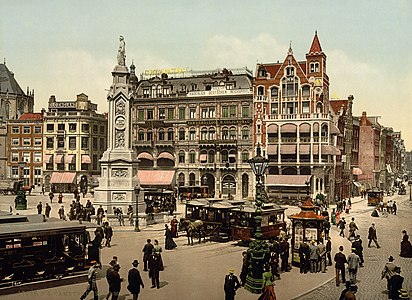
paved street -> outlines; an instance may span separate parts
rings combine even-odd
[[[163,258],[165,265],[165,271],[160,273],[161,289],[150,289],[150,281],[146,273],[142,272],[145,288],[141,293],[139,299],[224,299],[223,286],[224,276],[229,268],[234,267],[238,275],[241,265],[241,252],[246,249],[233,243],[219,243],[209,242],[188,246],[186,236],[177,238],[178,249],[163,252]],[[412,260],[400,259],[399,253],[401,230],[412,228],[409,216],[412,209],[408,203],[408,196],[392,196],[396,201],[400,202],[398,216],[391,215],[387,218],[370,218],[371,207],[367,207],[366,201],[356,198],[352,213],[345,216],[348,220],[354,216],[360,230],[364,245],[367,246],[367,230],[372,220],[376,225],[382,249],[370,248],[365,249],[365,267],[361,269],[358,276],[359,282],[358,299],[386,299],[387,295],[382,293],[386,286],[386,282],[380,279],[380,272],[389,255],[393,255],[396,263],[400,265],[405,279],[405,287],[411,288],[411,278],[404,275],[412,272]],[[318,273],[302,275],[296,267],[292,271],[281,275],[281,280],[276,281],[275,289],[278,300],[289,299],[338,299],[343,286],[337,288],[334,283],[334,269],[329,266],[327,274]],[[141,232],[136,234],[130,226],[121,227],[114,225],[115,232],[111,248],[102,248],[103,263],[108,263],[113,255],[117,255],[122,267],[120,271],[122,277],[126,278],[133,259],[142,260],[142,248],[147,238],[158,239],[161,245],[164,246],[164,224],[158,224],[147,227],[143,227]],[[86,287],[86,283],[83,283],[5,296],[1,299],[78,299]],[[348,240],[338,236],[337,228],[333,226],[332,237],[334,252],[341,244],[345,249],[345,253],[349,255],[350,247]],[[35,213],[38,201],[46,202],[49,197],[37,195],[28,196],[29,204],[28,212]],[[0,210],[8,210],[13,203],[14,196],[0,196]],[[236,300],[257,299],[257,295],[252,294],[241,288],[237,294]],[[106,279],[102,278],[98,283],[100,299],[104,299],[108,289]],[[132,299],[126,288],[127,284],[123,283],[120,299]],[[71,195],[67,194],[64,199],[66,211],[71,200]],[[52,216],[57,216],[58,204],[52,203]],[[289,215],[299,211],[296,207],[287,209],[286,214]],[[102,269],[101,277],[105,276],[105,268]],[[179,211],[183,213],[183,206],[179,206]],[[92,299],[91,293],[87,299]],[[143,268],[141,263],[139,270]]]

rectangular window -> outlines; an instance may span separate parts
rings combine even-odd
[[[98,139],[94,137],[93,138],[93,142],[92,140],[93,146],[93,150],[96,151],[97,151],[98,145]]]
[[[225,118],[229,117],[229,107],[227,106],[223,106],[222,109],[222,117]]]
[[[154,116],[153,115],[153,109],[147,109],[147,120],[152,120]]]
[[[41,134],[42,132],[42,127],[40,126],[35,126],[34,129],[34,133],[37,134]]]
[[[184,130],[179,130],[179,140],[181,141],[185,140],[185,130],[183,129]]]
[[[190,108],[189,115],[190,119],[194,119],[196,116],[196,108]]]
[[[165,109],[163,108],[159,108],[159,119],[165,119]]]
[[[150,96],[150,89],[143,89],[143,98],[149,98]]]
[[[12,145],[15,146],[19,146],[20,142],[19,144],[19,139],[17,138],[13,138],[12,141]]]
[[[57,147],[60,148],[64,148],[65,146],[65,140],[64,136],[57,136]]]
[[[194,162],[195,164],[196,154],[195,152],[194,152],[190,152],[189,155],[189,163],[193,164]]]
[[[179,120],[184,120],[185,118],[185,108],[183,107],[184,108],[179,108]]]
[[[183,152],[179,153],[179,163],[183,164],[184,162],[185,164],[185,154],[186,153]]]
[[[76,148],[76,137],[69,137],[69,149],[71,150],[75,150]]]
[[[89,170],[89,164],[81,164],[81,170],[85,171]]]
[[[30,163],[30,152],[23,152],[23,155],[22,160],[27,163]]]
[[[215,107],[209,107],[209,118],[214,118],[215,116]]]
[[[92,157],[92,164],[93,170],[97,170],[98,168],[98,158],[96,154],[95,153]]]
[[[93,134],[98,134],[98,125],[93,125]]]
[[[72,132],[76,131],[77,127],[77,124],[75,123],[69,123],[69,131]]]
[[[174,110],[173,108],[169,108],[168,111],[168,120],[174,120],[175,116],[174,115]]]
[[[62,124],[58,124],[58,130],[61,131],[59,130],[64,131],[65,129],[65,124],[64,123]]]
[[[30,146],[31,144],[31,139],[29,138],[24,138],[23,141],[23,146]]]
[[[42,162],[42,153],[40,152],[34,152],[34,162],[38,163]]]
[[[23,129],[23,133],[26,134],[30,134],[31,131],[29,126],[24,126]]]
[[[164,97],[168,97],[169,95],[169,88],[163,88],[163,95]]]
[[[11,161],[14,162],[18,162],[19,160],[19,153],[17,152],[11,152]]]
[[[278,114],[278,103],[271,103],[271,114],[274,115]]]
[[[47,131],[48,132],[53,132],[54,130],[54,124],[48,124],[46,125]]]
[[[242,109],[242,117],[245,118],[249,117],[249,106],[243,106]]]
[[[16,134],[18,134],[20,131],[18,126],[13,126],[12,129],[11,133]]]
[[[52,137],[48,137],[46,141],[46,146],[49,150],[50,149],[54,148],[54,138]]]
[[[85,123],[83,123],[81,127],[82,131],[83,132],[87,132],[88,134],[89,130],[89,124]]]
[[[139,109],[138,112],[138,121],[144,121],[144,111],[143,109]]]
[[[236,117],[236,106],[230,106],[229,115],[231,117]]]
[[[103,135],[105,134],[105,126],[100,126],[100,134]]]
[[[42,138],[34,138],[34,145],[37,146],[41,146],[42,144]]]
[[[81,140],[81,148],[84,149],[88,149],[89,147],[89,138],[87,137],[82,137]]]
[[[208,118],[208,109],[206,108],[202,108],[201,111],[201,115],[202,119]]]
[[[34,175],[37,176],[41,176],[42,175],[42,171],[41,167],[35,167],[34,170]]]
[[[12,171],[11,169],[12,173],[12,177],[13,176],[15,177],[19,175],[18,168],[17,166],[12,166]]]
[[[106,150],[105,143],[105,139],[104,138],[100,138],[100,151],[102,151]]]
[[[309,113],[310,111],[310,109],[309,102],[307,101],[303,102],[302,103],[302,113]]]

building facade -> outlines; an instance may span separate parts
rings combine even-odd
[[[7,163],[8,172],[7,177],[16,180],[22,180],[24,186],[40,186],[42,183],[42,169],[43,153],[42,149],[43,141],[43,113],[24,113],[17,119],[9,120],[7,125],[8,165]]]
[[[251,197],[253,193],[253,174],[247,161],[253,155],[253,117],[252,72],[246,69],[221,69],[206,72],[164,73],[147,76],[135,84],[133,115],[133,142],[140,161],[139,170],[149,169],[160,170],[175,170],[177,186],[207,186],[211,196],[232,195],[241,198]],[[133,65],[131,78],[135,78]]]
[[[106,115],[97,112],[97,104],[92,103],[84,93],[77,95],[76,101],[56,101],[55,96],[50,96],[48,104],[48,111],[44,113],[43,137],[44,153],[43,161],[44,177],[44,183],[47,190],[52,185],[56,186],[56,191],[70,191],[74,185],[79,184],[80,188],[87,187],[93,176],[97,177],[100,173],[100,169],[99,160],[107,147],[107,120]]]
[[[321,47],[316,33],[305,61],[296,61],[291,46],[283,62],[257,64],[254,85],[254,129],[255,133],[254,146],[260,144],[270,161],[266,178],[266,184],[270,195],[276,199],[293,200],[300,199],[306,196],[306,183],[310,182],[312,196],[321,193],[327,195],[334,195],[335,184],[334,175],[336,156],[340,156],[340,150],[335,147],[333,136],[339,134],[339,130],[334,124],[330,115],[329,90],[329,80],[326,67],[326,56]]]

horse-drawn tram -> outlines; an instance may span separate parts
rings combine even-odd
[[[224,200],[220,198],[205,198],[192,200],[187,202],[185,215],[187,220],[194,221],[199,220],[203,222],[203,228],[205,235],[218,240],[239,240],[247,242],[253,237],[255,226],[255,207],[252,202],[241,200]],[[262,230],[264,239],[268,239],[279,235],[280,231],[286,231],[286,226],[284,214],[285,209],[273,203],[262,205]]]
[[[77,221],[62,221],[56,218],[50,218],[46,219],[43,215],[34,215],[28,216],[0,214],[0,295],[8,292],[11,287],[23,284],[31,284],[39,281],[60,278],[70,275],[80,275],[86,273],[90,262],[87,246],[90,240],[89,235],[88,228],[97,227],[93,224],[86,222],[81,224]]]

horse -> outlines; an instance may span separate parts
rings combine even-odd
[[[188,240],[188,244],[194,245],[193,244],[193,237],[197,232],[199,239],[199,244],[201,241],[202,234],[205,242],[205,238],[206,234],[204,229],[204,225],[203,221],[199,220],[195,220],[194,222],[190,221],[189,219],[181,218],[179,224],[179,231],[185,230],[187,233]]]

